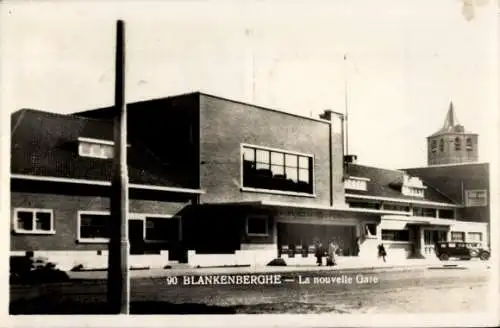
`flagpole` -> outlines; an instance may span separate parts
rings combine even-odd
[[[129,314],[129,274],[128,259],[129,251],[128,228],[128,183],[127,160],[127,117],[125,99],[125,25],[122,20],[117,20],[116,43],[115,92],[115,114],[113,123],[114,139],[113,173],[111,191],[111,216],[109,224],[109,242],[107,292],[107,297],[109,308],[112,313]]]

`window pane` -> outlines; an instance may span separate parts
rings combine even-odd
[[[93,156],[99,157],[102,156],[101,151],[101,146],[97,144],[92,144],[90,147],[90,154]]]
[[[265,218],[248,218],[247,221],[248,226],[247,229],[249,234],[267,234],[267,219]]]
[[[303,182],[309,183],[309,170],[307,169],[300,169],[299,172],[299,180]]]
[[[275,165],[283,165],[284,163],[284,155],[283,153],[271,152],[271,163]]]
[[[269,163],[263,163],[257,162],[256,165],[256,169],[260,170],[264,170],[269,169]]]
[[[294,168],[286,167],[285,172],[286,178],[291,180],[295,182],[299,181],[298,180],[298,173],[296,168]]]
[[[270,162],[269,151],[261,150],[256,150],[257,162],[265,163],[269,163]]]
[[[279,175],[277,176],[284,176],[284,167],[281,165],[273,165],[271,166],[271,170],[273,174],[273,176]]]
[[[255,161],[255,150],[253,149],[247,148],[243,148],[243,152],[244,160],[249,161]]]
[[[31,212],[17,212],[17,220],[18,228],[24,230],[29,230],[29,231],[33,230],[33,213]]]
[[[85,142],[82,142],[81,145],[81,153],[85,155],[89,155],[91,150],[90,144]]]
[[[299,157],[299,167],[305,169],[309,169],[309,166],[310,158],[306,157]]]
[[[37,212],[36,215],[36,229],[39,230],[46,231],[50,231],[51,229],[51,213],[43,212]]]
[[[108,232],[107,221],[110,217],[106,215],[85,214],[81,214],[81,220],[80,229],[81,227],[80,236],[82,238],[109,238]]]
[[[107,158],[113,158],[114,152],[113,146],[105,145],[103,146],[102,147],[102,155]]]
[[[297,162],[298,160],[296,155],[285,154],[285,165],[289,167],[297,167],[298,163]]]

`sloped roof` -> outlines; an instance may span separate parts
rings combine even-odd
[[[82,137],[113,141],[113,127],[111,121],[94,119],[70,115],[64,115],[29,109],[23,109],[13,114],[11,124],[12,128],[11,165],[11,173],[40,176],[107,181],[111,180],[113,160],[109,159],[82,157],[78,155],[78,138]],[[138,142],[128,139],[128,166],[130,183],[172,187],[189,188],[184,182],[183,176],[171,168],[166,166]]]
[[[405,171],[385,169],[349,163],[351,164],[347,164],[347,175],[350,176],[366,178],[371,179],[367,183],[367,191],[355,190],[346,190],[347,194],[363,195],[377,197],[397,198],[403,201],[409,201],[414,200],[447,203],[454,204],[451,199],[423,181],[424,186],[427,187],[424,191],[424,197],[405,196],[401,192],[401,186],[404,179]]]

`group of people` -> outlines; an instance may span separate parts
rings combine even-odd
[[[328,246],[327,252],[326,265],[328,266],[332,266],[336,265],[336,260],[335,256],[339,248],[339,246],[333,241],[331,241]],[[325,251],[322,242],[316,239],[315,246],[315,256],[317,260],[316,262],[319,267],[323,264],[323,258]],[[383,259],[384,262],[386,262],[387,253],[383,244],[382,243],[378,245],[378,257]],[[359,252],[359,248],[356,252],[357,256]]]
[[[331,266],[332,266],[336,265],[335,256],[336,253],[338,249],[339,248],[337,244],[332,241],[331,241],[329,245],[328,244],[326,265]],[[315,258],[316,256],[318,266],[321,266],[323,263],[322,257],[323,258],[325,252],[322,243],[318,239],[315,243]]]

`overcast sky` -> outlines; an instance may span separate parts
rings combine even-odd
[[[497,52],[496,0],[475,0],[473,17],[463,14],[463,0],[395,0],[291,1],[284,5],[248,1],[244,4],[212,1],[121,1],[54,2],[28,3],[19,0],[4,4],[2,22],[2,110],[12,112],[21,108],[32,108],[65,113],[113,104],[115,27],[117,18],[125,19],[127,40],[127,102],[143,100],[199,90],[224,97],[291,112],[316,116],[326,108],[343,112],[346,79],[349,103],[349,150],[359,156],[360,163],[390,168],[412,167],[426,165],[426,137],[441,127],[450,101],[454,103],[458,120],[469,130],[480,134],[480,161],[493,161],[496,148],[498,118],[496,98]],[[342,60],[347,52],[348,61]]]

